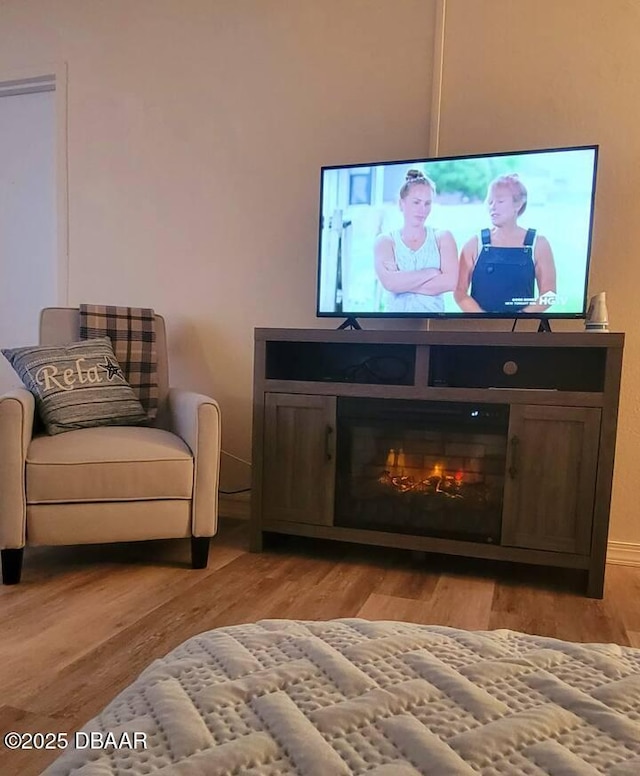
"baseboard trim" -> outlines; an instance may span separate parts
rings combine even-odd
[[[607,547],[607,553],[606,562],[615,565],[636,566],[640,566],[640,544],[623,542],[609,541]]]

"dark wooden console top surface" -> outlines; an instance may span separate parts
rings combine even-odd
[[[285,340],[290,341],[340,343],[389,343],[423,345],[446,345],[556,347],[623,348],[625,333],[613,332],[498,332],[477,331],[349,330],[255,328],[255,341],[274,341]]]

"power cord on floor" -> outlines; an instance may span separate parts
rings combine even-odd
[[[222,455],[228,456],[229,457],[250,467],[252,466],[251,462],[246,460],[231,453],[223,449],[221,451]]]
[[[250,487],[245,488],[229,491],[223,490],[219,488],[217,493],[224,495],[234,495],[248,492],[252,491]],[[237,456],[225,450],[221,450],[222,454],[229,457],[250,467],[251,467],[251,462]]]

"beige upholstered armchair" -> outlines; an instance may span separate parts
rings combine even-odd
[[[169,388],[165,328],[162,316],[155,316],[160,403],[154,427],[107,426],[74,430],[55,435],[33,434],[35,405],[33,395],[22,387],[0,396],[0,546],[4,584],[20,582],[24,547],[34,545],[67,545],[191,537],[192,567],[203,568],[207,565],[210,538],[217,530],[217,497],[220,451],[220,411],[217,403],[207,396]],[[79,339],[79,311],[73,308],[48,308],[42,311],[40,322],[40,344],[63,344]]]

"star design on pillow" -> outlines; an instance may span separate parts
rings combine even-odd
[[[105,363],[98,363],[98,367],[108,373],[108,380],[112,380],[118,376],[124,379],[121,367],[114,360],[107,356],[105,356]]]

